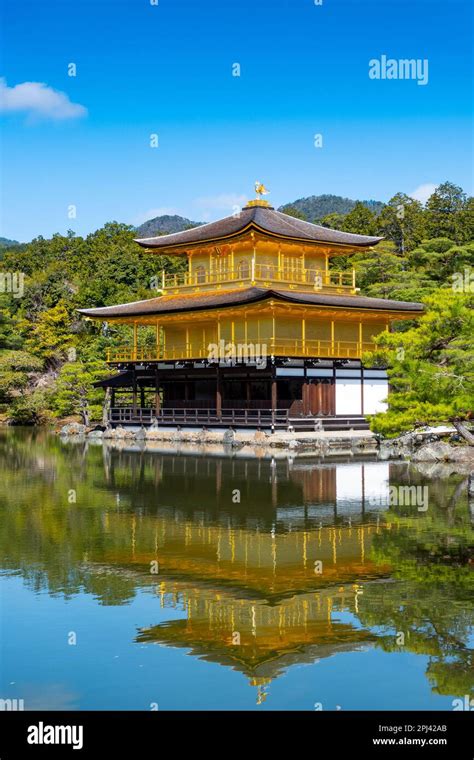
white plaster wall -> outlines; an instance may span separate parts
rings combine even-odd
[[[387,404],[383,401],[388,395],[388,381],[385,379],[364,379],[363,387],[364,399],[364,406],[363,410],[364,414],[373,414],[377,412],[382,412],[387,410]]]
[[[358,379],[345,379],[336,379],[336,415],[356,415],[362,413],[361,404],[361,381]]]

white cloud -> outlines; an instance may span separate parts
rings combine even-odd
[[[439,185],[431,183],[427,183],[419,186],[416,189],[409,193],[409,196],[416,200],[417,200],[424,204],[436,189]]]
[[[132,220],[131,224],[138,226],[145,222],[160,216],[168,215],[172,216],[177,215],[182,215],[179,209],[175,207],[158,207],[139,214]]]
[[[211,218],[216,215],[216,212],[225,211],[230,215],[234,213],[236,209],[245,205],[248,199],[246,195],[240,195],[233,193],[224,193],[215,196],[199,197],[193,200],[193,204],[200,212],[200,217],[207,221]]]
[[[77,118],[87,115],[87,108],[77,103],[73,103],[65,93],[54,89],[41,82],[24,82],[9,88],[4,78],[0,78],[0,111],[6,113],[24,113],[30,118],[43,118],[57,120],[61,120]]]

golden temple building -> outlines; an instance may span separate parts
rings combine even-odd
[[[160,296],[142,301],[79,311],[89,319],[133,325],[133,345],[109,348],[107,362],[120,373],[101,383],[111,394],[109,417],[111,424],[166,424],[226,426],[324,428],[366,427],[365,416],[383,409],[388,392],[387,370],[362,367],[362,354],[374,348],[373,338],[390,327],[393,321],[418,317],[424,308],[421,304],[360,296],[353,271],[339,271],[333,266],[338,257],[372,249],[382,238],[343,232],[303,221],[278,211],[259,196],[234,215],[184,231],[135,241],[151,255],[176,256],[187,260],[186,272],[159,277]],[[153,346],[140,340],[142,328],[153,328]]]

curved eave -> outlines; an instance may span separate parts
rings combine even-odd
[[[252,221],[240,229],[226,235],[221,235],[207,238],[196,241],[182,242],[171,244],[157,242],[154,244],[150,241],[159,240],[161,238],[156,238],[134,239],[134,241],[142,247],[151,251],[160,251],[164,256],[169,251],[180,252],[184,252],[190,249],[218,243],[225,240],[230,240],[238,238],[250,231],[255,231],[265,236],[280,240],[299,243],[338,247],[343,249],[366,248],[376,245],[384,239],[383,237],[370,237],[362,242],[354,242],[348,243],[336,241],[320,240],[315,238],[285,235],[284,233],[277,233],[260,226],[252,220]],[[195,229],[202,229],[201,226]],[[168,236],[161,236],[164,238]]]
[[[270,289],[266,290],[255,287],[237,294],[242,298],[232,300],[233,293],[203,297],[166,299],[166,302],[160,298],[95,309],[81,309],[77,311],[86,318],[105,321],[126,321],[148,317],[164,317],[181,313],[187,313],[233,309],[244,307],[267,300],[272,300],[309,308],[351,310],[351,311],[382,312],[393,319],[410,319],[420,317],[424,312],[423,304],[412,302],[401,302],[358,296],[343,296],[339,295],[294,293]],[[154,310],[151,302],[155,302],[158,307],[166,303],[167,309],[158,308]]]

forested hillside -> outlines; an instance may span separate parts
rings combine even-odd
[[[49,241],[40,237],[25,245],[7,247],[1,251],[0,286],[0,412],[5,420],[19,424],[33,424],[72,414],[80,415],[88,422],[101,418],[102,391],[92,388],[93,381],[110,374],[104,360],[106,346],[130,341],[130,327],[112,325],[107,330],[78,316],[76,309],[118,303],[156,296],[153,279],[161,269],[174,273],[186,265],[180,259],[145,253],[132,241],[138,232],[130,226],[112,222],[86,237],[54,235]],[[474,396],[474,326],[473,319],[474,287],[474,199],[466,197],[461,188],[446,182],[435,191],[425,206],[405,195],[397,194],[379,211],[357,202],[347,214],[333,213],[320,220],[325,225],[358,233],[383,235],[386,239],[372,251],[337,260],[337,268],[355,267],[361,294],[407,300],[424,300],[428,311],[418,324],[400,323],[396,333],[381,338],[378,354],[365,360],[391,365],[392,394],[389,413],[375,417],[373,429],[391,435],[419,423],[469,416]],[[303,215],[294,205],[286,213]]]
[[[324,194],[317,196],[312,196],[296,200],[279,208],[279,210],[288,213],[288,209],[295,209],[307,220],[314,223],[320,223],[323,218],[330,214],[337,214],[343,216],[349,213],[359,203],[368,208],[372,211],[377,214],[383,209],[384,205],[382,202],[373,200],[356,201],[351,199],[329,194]]]
[[[184,217],[177,215],[162,215],[153,218],[136,227],[135,236],[145,238],[170,233],[178,232],[193,227],[198,226],[199,222],[194,222]]]

